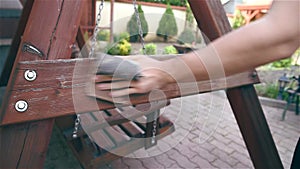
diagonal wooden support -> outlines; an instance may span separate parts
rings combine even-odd
[[[271,134],[253,85],[246,85],[244,86],[227,90],[227,96],[229,100],[242,134],[247,147],[254,166],[256,168],[283,168],[280,158]],[[230,26],[224,10],[220,2],[221,1],[213,0],[200,1],[194,0],[189,0],[190,5],[200,28],[211,41],[231,31],[231,27]]]
[[[81,6],[84,1],[79,0],[73,1],[61,0],[63,1],[50,1],[38,0],[33,2],[31,10],[24,32],[20,33],[22,36],[14,66],[10,77],[3,103],[1,109],[1,116],[5,116],[8,103],[8,99],[11,95],[11,89],[14,84],[15,80],[13,75],[16,73],[17,62],[21,61],[37,60],[50,59],[58,59],[58,56],[64,56],[60,58],[69,58],[71,54],[71,50],[70,45],[74,44],[81,14]],[[45,158],[54,120],[53,119],[7,126],[0,128],[0,168],[43,168],[43,163]],[[25,42],[35,46],[45,55],[41,56],[22,51],[22,46]],[[20,36],[15,38],[20,38]]]
[[[71,47],[75,41],[76,34],[78,30],[81,12],[84,1],[77,0],[73,1],[61,0],[63,1],[48,1],[38,0],[33,3],[31,12],[24,32],[19,48],[15,63],[10,78],[4,102],[1,108],[1,122],[7,126],[1,126],[0,131],[1,140],[0,143],[0,168],[42,168],[53,124],[53,120],[41,120],[60,116],[74,114],[74,109],[72,99],[72,77],[74,61],[35,61],[40,60],[64,59],[70,58],[71,52]],[[282,168],[278,154],[256,95],[252,85],[247,85],[257,82],[257,77],[253,76],[253,72],[251,71],[227,78],[227,86],[220,86],[219,81],[205,82],[198,82],[199,92],[207,92],[212,90],[212,85],[214,90],[233,87],[227,93],[253,162],[255,167],[260,168]],[[201,28],[212,41],[231,30],[220,2],[211,0],[203,1],[189,0],[195,16]],[[186,90],[185,93],[181,93],[176,85],[171,85],[164,89],[167,98],[174,98],[184,95],[197,94],[193,91]],[[25,99],[30,103],[29,109],[24,113],[18,113],[14,111],[14,105],[18,99]],[[28,84],[22,77],[25,69],[38,70],[38,79]],[[44,54],[40,56],[22,51],[22,46],[25,42],[38,48]],[[86,105],[81,107],[81,112],[92,111],[89,108],[90,101],[84,92],[78,93],[78,96]],[[136,104],[148,102],[148,95],[132,96],[131,101]],[[103,109],[112,108],[112,104],[104,102],[97,102],[98,106]],[[189,84],[185,84],[184,88],[189,89]],[[162,99],[158,94],[156,100]],[[40,120],[42,121],[28,122],[26,121]],[[22,123],[15,125],[9,125],[7,124]],[[12,152],[11,147],[15,147]],[[236,88],[238,85],[243,87]],[[55,68],[56,71],[51,71]]]

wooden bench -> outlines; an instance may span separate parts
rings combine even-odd
[[[146,120],[153,113],[149,103],[143,104],[132,107],[117,108],[103,111],[81,114],[81,127],[79,130],[77,139],[72,137],[74,128],[66,124],[67,119],[65,118],[57,119],[56,122],[66,139],[68,144],[76,157],[77,157],[84,168],[97,168],[107,164],[116,159],[131,153],[141,148],[148,148],[149,146],[147,142],[151,140],[151,134],[150,137],[147,128],[149,128],[147,124],[152,123]],[[173,123],[161,115],[158,120],[156,139],[160,139],[172,133],[175,129]],[[163,107],[165,104],[160,104],[159,106],[154,108],[154,109]],[[75,120],[73,118],[68,117],[70,122]],[[124,117],[125,114],[130,114],[130,116]]]

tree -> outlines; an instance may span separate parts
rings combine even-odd
[[[136,42],[140,39],[139,34],[139,28],[137,24],[137,19],[135,13],[131,16],[131,17],[128,23],[127,24],[127,30],[130,35],[130,42]],[[143,37],[145,37],[147,35],[148,31],[148,25],[143,11],[141,5],[138,5],[138,10],[139,16],[141,23],[143,33]]]
[[[176,22],[173,11],[172,10],[169,4],[168,3],[166,10],[161,19],[159,23],[159,26],[156,32],[157,36],[159,36],[163,37],[165,42],[167,41],[169,37],[176,36],[178,31],[178,30]]]

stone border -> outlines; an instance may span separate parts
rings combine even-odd
[[[263,97],[259,96],[260,103],[263,105],[277,108],[284,109],[287,103],[285,100],[279,100]],[[295,104],[291,104],[288,108],[288,110],[293,111],[295,111],[296,106]]]
[[[165,8],[168,6],[166,4],[154,3],[150,2],[138,1],[137,3],[142,5],[151,6]],[[170,5],[172,9],[180,10],[185,11],[186,9],[186,7],[180,6],[178,6]],[[132,1],[128,0],[116,0],[116,2],[119,2],[132,4]]]

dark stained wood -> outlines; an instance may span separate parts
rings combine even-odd
[[[194,15],[195,18],[201,31],[203,31],[205,35],[206,36],[212,41],[225,34],[229,32],[231,29],[230,25],[226,16],[226,14],[219,0],[210,0],[212,1],[206,0],[189,0],[190,6]]]
[[[11,96],[6,111],[6,113],[2,121],[2,125],[49,118],[52,118],[61,116],[74,114],[76,107],[76,112],[79,113],[89,112],[114,108],[113,103],[102,101],[95,102],[95,98],[87,96],[86,87],[87,83],[93,75],[88,73],[86,69],[80,68],[79,67],[80,73],[76,73],[76,79],[73,78],[74,68],[76,61],[86,63],[93,61],[86,59],[76,60],[62,60],[44,61],[20,62],[16,73],[16,77],[13,90],[11,88]],[[231,76],[230,76],[225,79],[218,79],[210,81],[203,81],[196,84],[192,83],[172,84],[163,89],[166,96],[166,99],[159,93],[152,92],[152,96],[153,100],[162,100],[206,92],[228,88],[231,88],[247,84],[257,83],[258,81],[257,76],[253,76],[252,72],[247,72]],[[26,99],[30,107],[25,113],[18,113],[14,108],[14,103],[21,99]],[[37,71],[38,77],[35,81],[31,82],[25,81],[23,77],[23,72],[28,69]],[[131,103],[135,105],[143,103],[149,102],[147,94],[143,95],[131,95]],[[108,91],[104,92],[97,90],[95,95],[107,95]],[[73,97],[76,98],[76,103],[73,101]],[[81,66],[85,64],[78,64]]]
[[[46,158],[46,154],[50,140],[50,138],[52,131],[54,120],[41,120],[43,121],[33,122],[31,123],[28,129],[28,133],[27,133],[24,145],[20,159],[17,168],[31,168],[31,166],[38,166],[42,167],[44,163],[44,159]]]
[[[260,104],[255,91],[252,85],[243,86],[227,90],[227,96],[230,102],[244,139],[254,166],[256,168],[283,168],[281,161],[276,148],[266,121]],[[212,41],[221,36],[232,30],[230,26],[224,10],[220,2],[216,0],[199,1],[195,0],[189,0],[190,5],[196,19],[200,28],[208,38]]]
[[[130,121],[128,122],[123,123],[120,125],[118,126],[123,130],[124,130],[125,133],[129,135],[127,136],[134,137],[141,137],[143,133],[140,132],[137,127],[132,124],[134,123]],[[112,115],[110,116],[114,116],[120,113],[118,111],[113,109],[114,110],[110,110],[109,113]]]
[[[116,154],[119,154],[120,155],[121,154],[125,155],[130,153],[144,146],[144,140],[142,139],[134,139],[134,138],[129,142],[125,144],[127,145],[118,147],[111,151],[112,153],[108,153],[105,154],[99,158],[96,158],[91,161],[92,166],[95,167],[107,164],[111,161],[116,159],[120,157]],[[157,137],[157,139],[161,139],[175,131],[175,129],[173,123],[171,122],[166,118],[162,116],[160,116],[158,125],[160,126],[164,126],[165,127],[160,127],[157,132],[159,134]],[[117,153],[114,155],[113,153]],[[168,124],[170,125],[165,125]]]
[[[0,130],[1,137],[0,138],[0,150],[1,148],[0,155],[0,168],[17,168],[20,155],[22,154],[22,151],[24,143],[19,140],[26,140],[27,133],[27,129],[28,125],[20,124],[15,124],[17,125],[1,127]],[[17,137],[13,135],[17,135],[19,137]]]
[[[105,113],[102,111],[97,112],[93,112],[93,116],[97,117],[97,121],[93,123],[89,123],[85,122],[83,125],[86,132],[91,132],[99,130],[106,127],[120,124],[137,119],[139,117],[153,113],[153,111],[157,110],[166,106],[165,102],[157,102],[159,103],[155,105],[150,108],[149,103],[141,104],[137,105],[135,108],[129,107],[124,107],[122,111],[117,109],[106,110],[106,112],[108,112],[114,115],[110,116],[106,116],[102,117]],[[79,131],[78,135],[84,135],[84,131],[80,130],[82,131]],[[66,138],[68,139],[72,139],[71,136],[71,132],[70,135]],[[86,114],[83,114],[82,117],[86,116]]]
[[[55,75],[56,81],[48,81],[47,86],[45,82],[38,80],[49,76],[53,76],[53,72],[43,75],[43,71],[38,70],[38,79],[32,83],[23,84],[24,80],[21,79],[24,69],[18,67],[20,71],[15,71],[17,66],[15,66],[8,86],[7,99],[4,103],[1,111],[1,115],[5,115],[2,124],[10,124],[32,120],[37,120],[71,114],[75,111],[73,105],[72,96],[78,97],[84,106],[77,108],[82,112],[87,112],[91,110],[112,108],[115,106],[106,102],[98,102],[95,107],[93,98],[86,97],[81,79],[76,79],[74,84],[71,79],[63,74]],[[79,11],[83,1],[63,1],[57,6],[56,1],[44,1],[35,1],[33,7],[28,23],[31,27],[26,28],[22,41],[29,42],[39,48],[45,55],[41,57],[27,53],[21,52],[20,47],[15,63],[21,61],[41,59],[50,59],[69,58],[71,51],[71,46],[75,41],[75,36],[78,29],[80,12],[73,11]],[[259,107],[255,109],[250,106],[259,106],[257,96],[253,94],[253,90],[241,87],[237,89],[228,90],[228,97],[232,104],[240,99],[241,105],[233,107],[239,124],[247,119],[251,121],[240,126],[255,167],[260,168],[283,168],[264,118],[262,111]],[[51,119],[46,121],[34,122],[11,126],[13,125],[5,126],[0,128],[1,140],[1,152],[0,165],[10,168],[41,168],[48,143],[53,122]],[[219,1],[191,1],[190,2],[195,15],[206,34],[212,40],[228,32],[228,20],[224,20],[225,16]],[[229,83],[235,87],[257,82],[257,77],[253,77],[251,72],[247,72],[228,79]],[[199,92],[206,92],[229,87],[219,81],[198,83]],[[169,99],[185,95],[196,94],[195,90],[191,91],[179,92],[178,86],[172,85],[164,89]],[[30,104],[30,108],[24,113],[20,113],[14,112],[13,105],[17,99],[26,99]],[[135,95],[131,98],[134,104],[144,103],[149,101],[147,95]],[[255,149],[255,145],[262,143],[264,136],[267,140],[269,147],[259,147],[264,150]],[[245,106],[247,109],[246,113],[252,114],[251,107],[256,111],[253,115],[247,115],[243,118],[240,113]],[[10,148],[13,142],[17,150],[11,153]],[[120,152],[133,151],[123,146]],[[72,88],[77,88],[81,91],[72,94]],[[182,88],[189,89],[192,84],[185,84]],[[249,135],[248,129],[253,130],[256,135]],[[131,128],[126,125],[127,132],[132,134]],[[203,19],[197,18],[202,14],[197,11],[203,11]],[[92,164],[105,159],[98,158]],[[244,96],[252,98],[250,103]],[[158,94],[155,99],[163,99]],[[36,134],[44,139],[36,138]],[[39,146],[33,147],[34,144],[40,144]],[[61,69],[62,73],[68,69]],[[237,84],[236,79],[241,80]],[[64,10],[65,6],[69,10]],[[70,35],[65,35],[67,31]],[[262,124],[262,128],[257,127]],[[44,30],[39,28],[43,26]],[[272,161],[275,161],[272,166]],[[40,16],[44,14],[47,16]]]
[[[33,2],[30,14],[23,34],[21,30],[18,38],[22,38],[20,42],[15,46],[19,46],[17,56],[14,62],[15,63],[8,83],[4,101],[1,108],[1,116],[5,115],[9,99],[12,95],[11,90],[13,87],[15,80],[16,66],[19,61],[37,60],[44,59],[56,59],[62,56],[61,58],[69,58],[71,53],[70,45],[71,45],[75,42],[75,38],[78,28],[82,1],[48,1],[38,0]],[[53,125],[53,120],[45,120],[41,121],[8,126],[0,128],[1,146],[1,151],[0,166],[6,168],[43,168],[43,166]],[[45,54],[42,57],[25,52],[22,52],[22,46],[24,42],[31,44],[35,46]],[[31,98],[25,97],[21,99],[29,99]],[[40,114],[44,111],[40,110]]]
[[[84,5],[82,7],[83,9],[81,18],[80,25],[87,26],[94,26],[95,24],[96,8],[96,0],[85,0]]]
[[[95,150],[93,148],[86,146],[79,150],[76,150],[75,146],[72,141],[68,140],[71,148],[75,155],[80,161],[82,165],[86,168],[98,168],[106,164],[108,164],[112,161],[121,157],[118,155],[126,155],[132,152],[144,147],[144,139],[135,139],[138,138],[144,137],[145,131],[136,126],[133,122],[126,122],[124,123],[113,126],[112,125],[110,129],[106,128],[100,129],[102,136],[97,133],[97,137],[95,137],[95,140],[98,144],[97,149],[101,151],[96,155],[92,154]],[[174,132],[174,127],[173,123],[166,118],[161,116],[158,124],[159,128],[157,132],[159,134],[156,139],[160,139]],[[100,115],[99,112],[96,115],[94,111],[95,118],[89,118],[84,120],[88,120],[91,122],[98,118],[103,119],[99,116],[103,115],[107,118],[104,112]],[[114,116],[119,113],[115,109],[113,110],[105,111],[112,116]],[[121,132],[118,135],[122,134],[122,136],[116,136],[115,132]],[[111,148],[112,141],[116,145]],[[64,136],[69,137],[69,134]],[[109,149],[109,152],[105,151]]]
[[[283,168],[271,134],[266,120],[264,115],[254,88],[252,85],[249,85],[238,88],[230,89],[227,91],[227,95],[239,126],[241,130],[242,134],[247,146],[250,156],[253,162],[255,168]]]
[[[83,48],[85,44],[84,33],[82,28],[80,27],[79,27],[77,35],[76,40],[78,44],[78,46],[81,50]]]

